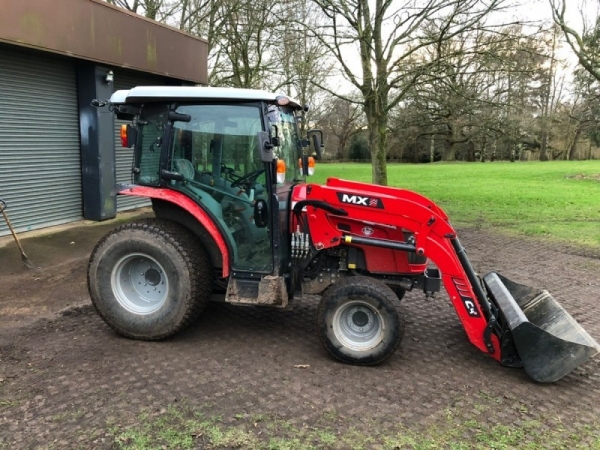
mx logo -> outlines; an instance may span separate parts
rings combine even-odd
[[[338,192],[337,195],[340,202],[343,203],[375,208],[384,209],[383,202],[378,198],[345,193],[341,192]]]

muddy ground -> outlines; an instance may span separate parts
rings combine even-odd
[[[189,330],[167,341],[158,343],[138,342],[119,337],[100,320],[91,307],[85,284],[86,258],[98,237],[115,224],[98,226],[73,228],[54,235],[24,240],[26,250],[39,269],[29,271],[20,265],[18,254],[11,244],[0,249],[0,447],[15,448],[115,448],[128,442],[118,438],[119,430],[134,429],[143,417],[159,416],[166,410],[180,405],[217,419],[223,427],[245,424],[266,443],[283,428],[258,424],[259,418],[275,418],[289,429],[326,429],[336,436],[358,433],[367,447],[385,446],[385,436],[457,426],[465,442],[478,443],[468,428],[504,425],[511,431],[535,424],[536,434],[557,430],[576,441],[581,438],[595,440],[600,429],[600,357],[586,364],[556,383],[543,385],[532,382],[522,370],[504,368],[469,344],[444,291],[430,302],[419,292],[408,293],[399,308],[408,321],[405,336],[398,353],[378,367],[356,367],[338,363],[329,357],[313,331],[318,297],[301,298],[292,311],[284,311],[213,304]],[[600,252],[512,237],[484,230],[466,229],[459,234],[478,273],[495,270],[518,282],[546,287],[593,337],[600,338]],[[351,441],[332,440],[318,447],[352,447]],[[195,446],[202,449],[207,443],[200,438]],[[522,438],[524,444],[533,439],[526,432]]]

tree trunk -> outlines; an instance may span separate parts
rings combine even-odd
[[[553,41],[551,49],[551,53],[549,57],[550,61],[550,65],[546,82],[547,86],[544,93],[542,112],[542,134],[540,154],[540,161],[548,161],[548,132],[549,118],[553,109],[551,92],[554,79],[555,56],[557,35],[555,27],[553,34]]]
[[[456,152],[455,145],[449,140],[445,140],[443,160],[446,161],[454,161],[456,158],[455,150]]]
[[[547,143],[548,139],[548,134],[546,129],[545,128],[546,127],[544,124],[544,130],[543,128],[542,135],[540,154],[540,161],[548,161]]]
[[[467,162],[474,162],[475,160],[475,143],[474,145],[473,141],[469,140],[467,143]]]
[[[576,127],[574,135],[572,140],[567,151],[567,155],[568,155],[567,159],[571,161],[574,159],[576,150],[577,148],[577,143],[581,134],[582,128],[581,123],[578,123]]]
[[[450,128],[444,132],[443,150],[442,159],[444,161],[455,161],[455,145],[454,145],[452,129]]]
[[[434,162],[435,154],[435,141],[433,133],[431,136],[430,143],[430,163],[432,163]]]
[[[452,125],[448,125],[448,129],[445,133],[446,137],[444,148],[443,161],[456,161],[456,143],[458,139],[458,136],[456,136],[455,130]]]
[[[388,117],[386,112],[382,112],[383,107],[378,108],[374,99],[369,99],[365,105],[365,114],[367,119],[369,136],[369,150],[371,155],[372,167],[372,183],[387,186],[387,163],[386,159],[387,141],[387,127]]]

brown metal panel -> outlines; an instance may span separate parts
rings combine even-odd
[[[207,59],[208,45],[206,41],[108,4],[100,0],[0,0],[0,42],[34,48],[115,66],[124,67],[207,85]]]

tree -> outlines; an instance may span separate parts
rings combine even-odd
[[[575,159],[578,141],[582,135],[586,137],[597,146],[599,141],[598,126],[600,119],[600,97],[594,93],[597,92],[599,83],[588,71],[579,69],[575,71],[574,77],[573,90],[568,102],[561,105],[560,115],[557,119],[562,119],[562,129],[564,130],[562,139],[564,159],[569,160]]]
[[[476,30],[464,33],[442,43],[439,48],[444,58],[438,58],[436,49],[426,48],[419,52],[419,57],[434,66],[435,70],[408,90],[402,103],[393,111],[394,121],[390,124],[394,135],[406,135],[406,130],[412,130],[413,136],[403,142],[411,142],[414,150],[422,153],[427,146],[427,158],[422,154],[410,159],[433,161],[438,153],[448,162],[458,158],[474,162],[478,153],[480,161],[485,159],[488,148],[496,149],[497,140],[502,139],[515,159],[519,157],[519,148],[523,148],[523,124],[529,124],[528,129],[539,119],[541,92],[548,93],[547,83],[547,59],[548,34],[543,30],[531,35],[525,34],[522,26],[511,26],[496,30],[492,33]]]
[[[567,0],[549,0],[552,11],[554,21],[562,31],[567,42],[570,47],[576,55],[581,66],[593,76],[596,80],[600,80],[600,22],[598,17],[591,25],[585,18],[585,13],[581,11],[582,20],[581,23],[581,32],[578,31],[566,21],[566,14]]]
[[[164,0],[105,0],[109,3],[123,8],[135,13],[142,14],[146,17],[153,20],[164,22],[174,15],[175,11],[180,7],[179,2]],[[183,4],[187,0],[183,0]]]
[[[310,0],[288,0],[281,2],[274,0],[105,0],[110,3],[168,24],[181,30],[208,39],[209,84],[245,88],[264,88],[274,91],[285,90],[287,94],[296,97],[301,103],[314,105],[319,103],[319,93],[313,82],[324,84],[332,66],[326,60],[326,51],[314,36],[308,36],[299,24],[318,22],[317,12]],[[309,123],[317,108],[312,107],[306,116],[306,120],[301,126]]]
[[[349,145],[354,135],[359,132],[364,124],[361,119],[363,118],[360,108],[355,104],[340,98],[334,97],[330,97],[324,110],[324,113],[317,125],[323,129],[327,137],[327,146],[326,146],[335,159],[345,159],[349,157]],[[363,158],[368,158],[368,154]],[[351,159],[361,159],[355,157]]]
[[[401,2],[401,6],[391,0],[345,0],[314,0],[328,19],[322,41],[338,61],[346,78],[362,93],[361,104],[367,119],[368,139],[372,162],[372,178],[374,183],[387,185],[386,154],[389,111],[400,103],[409,89],[420,79],[436,68],[434,63],[421,64],[414,57],[419,50],[426,47],[437,48],[445,41],[475,27],[482,27],[485,16],[491,11],[499,9],[505,0],[415,0]],[[351,64],[352,59],[360,61],[360,69],[355,69]],[[353,58],[352,53],[358,51],[358,58]]]
[[[244,88],[264,88],[268,85],[266,81],[270,73],[276,69],[278,62],[275,50],[277,42],[275,30],[277,22],[271,11],[277,4],[276,0],[237,0],[223,2],[217,13],[220,25],[218,33],[214,35],[213,51],[221,54],[219,59],[223,64],[213,71],[210,83],[225,86]]]
[[[316,37],[305,32],[304,24],[309,23],[318,24],[320,19],[318,10],[310,0],[288,0],[280,4],[275,12],[278,20],[277,35],[277,52],[280,65],[279,73],[272,73],[273,82],[271,88],[275,90],[281,89],[289,96],[293,97],[303,105],[309,106],[300,123],[300,130],[303,134],[328,114],[330,97],[317,85],[326,85],[333,68],[328,56],[327,51]]]

